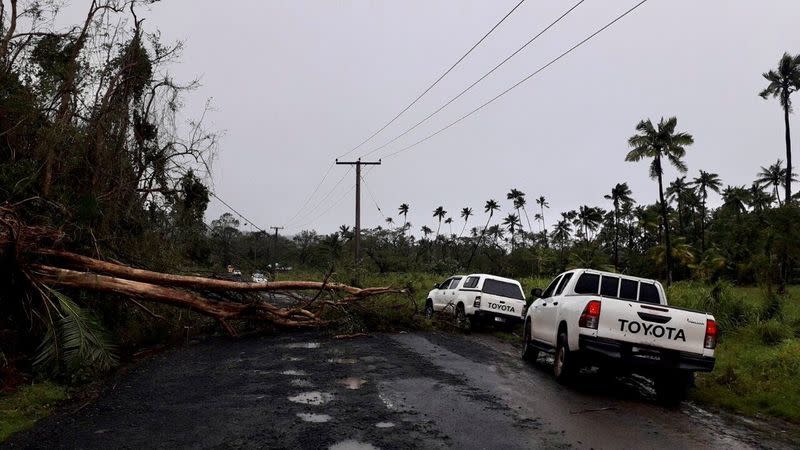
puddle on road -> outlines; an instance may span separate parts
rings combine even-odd
[[[354,440],[346,440],[330,446],[328,450],[377,450],[379,449],[371,444],[358,441]]]
[[[313,383],[305,379],[298,379],[300,378],[291,380],[290,384],[293,386],[298,387],[313,387],[314,385]]]
[[[361,378],[351,377],[342,379],[338,380],[337,379],[337,383],[344,386],[347,390],[357,390],[361,388],[366,382],[366,380]]]
[[[391,422],[378,422],[375,426],[375,427],[380,428],[391,428],[395,426],[395,423]]]
[[[281,372],[282,375],[297,376],[306,376],[307,374],[305,371],[301,370],[286,370]]]
[[[352,365],[357,363],[358,362],[356,359],[350,358],[332,358],[327,360],[327,362],[331,363]]]
[[[331,420],[331,416],[325,414],[305,413],[297,413],[296,416],[300,418],[306,422],[319,423],[323,423],[327,422]]]
[[[292,343],[283,345],[283,348],[292,349],[316,349],[320,347],[320,342],[308,342],[300,343]]]
[[[284,357],[283,360],[286,361],[295,362],[302,361],[305,359],[301,357],[287,356],[289,357]]]
[[[333,399],[333,394],[323,392],[315,391],[305,392],[292,397],[288,397],[288,400],[297,403],[312,405],[318,406],[328,402]]]

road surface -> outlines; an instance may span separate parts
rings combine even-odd
[[[657,406],[646,382],[633,378],[606,379],[598,374],[584,374],[570,386],[561,386],[551,378],[551,359],[544,355],[533,367],[520,361],[517,348],[488,334],[459,335],[431,332],[378,335],[338,341],[317,333],[295,333],[278,336],[231,339],[217,338],[157,355],[115,379],[95,402],[80,409],[61,412],[40,422],[34,429],[16,436],[5,444],[12,448],[332,448],[336,449],[407,448],[504,448],[792,448],[790,441],[780,430],[756,431],[735,418],[723,418],[687,403],[674,411]]]

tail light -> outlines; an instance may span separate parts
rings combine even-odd
[[[476,296],[472,307],[479,308],[481,304],[481,296]]]
[[[597,329],[599,324],[599,320],[601,309],[601,302],[598,300],[592,300],[587,303],[580,317],[579,322],[579,326],[584,328]]]
[[[717,342],[717,333],[718,331],[716,322],[714,320],[708,319],[706,325],[706,329],[704,343],[704,348],[709,349],[715,349]]]

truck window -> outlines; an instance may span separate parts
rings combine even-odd
[[[600,274],[583,273],[578,279],[575,286],[574,290],[576,294],[598,294],[598,289],[600,278]]]
[[[476,287],[479,281],[479,277],[475,276],[471,277],[468,277],[465,282],[463,288],[471,289]]]
[[[555,295],[561,295],[561,294],[564,290],[568,282],[569,282],[573,275],[573,273],[568,273],[563,276],[563,277],[556,290]]]
[[[656,304],[660,304],[660,298],[658,290],[655,284],[640,282],[639,302]]]
[[[496,295],[508,298],[523,300],[524,298],[522,294],[521,289],[518,285],[511,283],[487,278],[484,282],[482,291],[483,293]]]
[[[603,275],[601,280],[600,293],[601,296],[617,297],[619,288],[620,280],[618,277],[607,276]]]
[[[453,278],[452,282],[450,284],[449,289],[455,289],[458,285],[461,279],[460,277],[456,278]]]
[[[544,292],[542,296],[542,298],[548,298],[552,296],[555,290],[558,285],[561,278],[561,276],[557,276],[551,283]]]
[[[447,289],[448,289],[450,282],[451,284],[452,279],[447,279],[438,285],[438,289],[442,290]]]
[[[627,300],[631,300],[636,301],[638,297],[638,282],[633,280],[626,279],[622,279],[621,284],[619,298]]]

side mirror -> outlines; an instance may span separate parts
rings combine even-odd
[[[542,298],[543,292],[541,288],[533,288],[531,291],[531,296],[536,299],[537,298]]]
[[[439,285],[435,283],[433,286],[433,289],[439,289]]]

